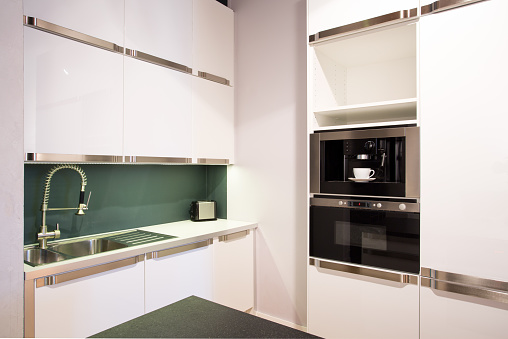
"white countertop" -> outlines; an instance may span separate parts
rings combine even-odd
[[[112,251],[62,261],[33,267],[24,263],[25,280],[30,280],[45,276],[52,275],[102,264],[152,252],[180,246],[187,244],[201,241],[229,234],[256,228],[258,223],[242,221],[219,219],[214,221],[202,221],[198,222],[186,221],[182,221],[138,228],[140,230],[175,236],[176,238],[155,242],[149,244],[129,247]],[[91,236],[86,236],[82,238],[88,238]],[[100,236],[105,234],[96,234]]]

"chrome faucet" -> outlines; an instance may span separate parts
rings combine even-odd
[[[52,232],[48,232],[46,221],[46,212],[53,210],[73,210],[77,209],[76,215],[85,215],[84,210],[88,209],[89,198],[86,206],[84,203],[84,199],[85,187],[87,183],[87,179],[83,170],[78,165],[64,164],[55,166],[48,172],[45,185],[43,200],[41,208],[42,214],[42,224],[39,232],[37,235],[37,241],[39,242],[40,248],[45,249],[47,248],[47,239],[58,239],[60,236],[59,224],[56,225],[56,229]],[[56,172],[62,169],[71,169],[77,171],[81,177],[81,187],[78,208],[48,208],[51,179]]]

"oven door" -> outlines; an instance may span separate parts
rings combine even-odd
[[[419,274],[420,262],[419,258],[420,248],[420,226],[419,203],[384,201],[365,201],[341,199],[312,198],[310,210],[310,257],[364,265],[369,266]]]

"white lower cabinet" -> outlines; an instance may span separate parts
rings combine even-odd
[[[338,264],[320,262],[321,267],[313,265],[308,265],[308,331],[312,334],[327,338],[419,338],[419,314],[418,310],[419,296],[418,277],[410,275],[401,275],[397,273],[379,270],[361,268],[359,274],[349,273],[358,270],[358,267]],[[393,280],[400,280],[408,279],[411,283],[404,283]],[[345,269],[350,272],[343,272],[336,269]],[[375,275],[379,277],[368,276],[363,274]]]
[[[35,314],[35,337],[63,337],[67,338],[76,337],[87,337],[104,330],[142,315],[144,311],[144,261],[135,264],[120,268],[51,285],[35,288],[34,294]],[[66,274],[72,274],[79,271],[75,271]],[[28,331],[25,327],[25,336]]]
[[[208,300],[212,300],[212,289],[213,251],[212,246],[208,245],[208,241],[201,242],[151,253],[154,257],[147,256],[145,274],[145,313],[150,312],[185,298],[194,295]]]
[[[226,306],[242,311],[246,311],[254,307],[254,236],[253,232],[243,232],[234,234],[216,239],[213,246],[213,301]]]

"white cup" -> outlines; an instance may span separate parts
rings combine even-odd
[[[354,168],[353,170],[355,178],[360,179],[368,179],[372,177],[375,173],[375,172],[373,169],[369,168]]]

